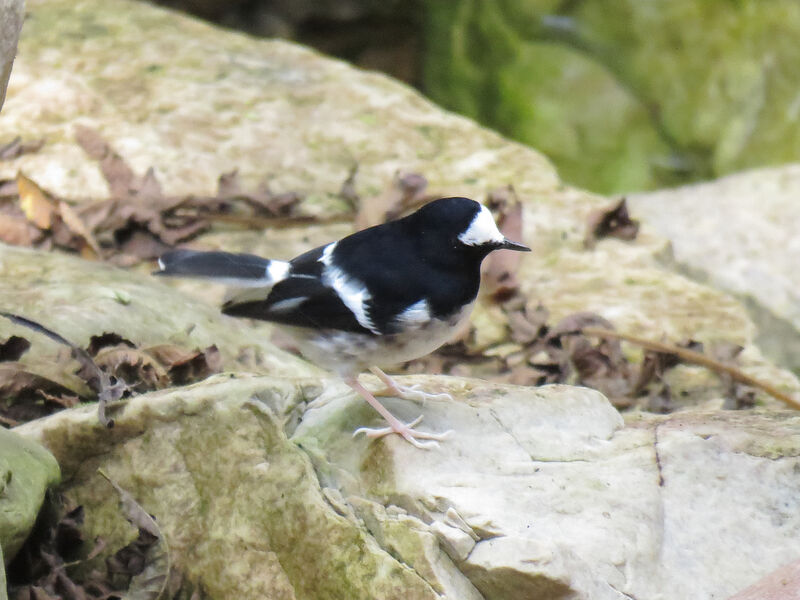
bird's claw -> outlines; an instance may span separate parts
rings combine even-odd
[[[419,431],[412,429],[422,421],[423,417],[422,415],[406,425],[402,423],[398,426],[389,426],[381,428],[373,428],[361,427],[354,431],[353,435],[354,437],[360,433],[364,433],[366,437],[376,439],[394,433],[400,435],[407,441],[417,448],[422,449],[430,449],[439,447],[438,441],[444,440],[452,434],[454,430],[449,430],[443,433],[432,433]],[[428,442],[421,442],[420,439],[432,440]]]
[[[420,402],[424,405],[428,400],[441,401],[453,401],[453,397],[447,393],[430,393],[421,390],[422,385],[416,384],[409,386],[402,386],[395,383],[393,388],[389,387],[385,390],[377,395],[388,396],[386,395],[397,396],[406,400]]]

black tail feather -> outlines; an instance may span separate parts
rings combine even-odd
[[[249,254],[237,254],[218,251],[207,252],[179,249],[167,253],[160,257],[159,262],[160,270],[154,272],[155,275],[206,278],[224,280],[239,280],[257,282],[267,284],[273,281],[269,269],[271,260]]]

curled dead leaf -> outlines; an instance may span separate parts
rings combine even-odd
[[[636,238],[639,228],[639,222],[630,218],[624,196],[620,201],[609,207],[593,211],[587,220],[587,230],[584,240],[584,245],[588,250],[594,247],[597,240],[606,237],[614,237],[624,240],[632,240]]]
[[[221,355],[216,346],[210,346],[203,350],[188,351],[183,348],[169,344],[148,347],[145,352],[152,356],[166,369],[171,385],[183,385],[204,379],[211,375],[221,371],[222,363]]]

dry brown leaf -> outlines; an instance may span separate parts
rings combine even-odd
[[[40,390],[52,395],[65,396],[74,395],[72,391],[61,384],[36,373],[31,372],[25,364],[13,361],[0,363],[0,398],[9,403],[18,403],[36,401]]]
[[[517,292],[519,285],[516,275],[523,253],[512,251],[496,252],[489,255],[483,263],[484,293],[496,301],[506,301]],[[523,215],[522,206],[512,186],[506,187],[491,191],[487,199],[487,206],[495,214],[499,229],[503,235],[509,239],[522,243],[523,225],[522,221]]]
[[[85,350],[92,356],[96,356],[99,351],[103,348],[116,346],[119,345],[126,345],[131,348],[136,347],[134,343],[116,333],[110,332],[105,332],[99,335],[90,336],[89,344]]]
[[[109,186],[112,197],[128,197],[133,189],[136,176],[133,171],[119,154],[118,155],[103,138],[99,132],[91,128],[78,124],[75,128],[76,140],[90,157],[100,162],[100,169]]]
[[[100,246],[92,233],[87,227],[75,210],[68,204],[62,200],[58,207],[61,218],[66,226],[75,234],[81,237],[91,249],[94,253],[96,257],[100,257],[102,253]]]
[[[75,128],[75,137],[77,142],[90,157],[95,160],[102,160],[108,151],[108,145],[99,133],[94,129],[78,124]]]
[[[47,230],[51,227],[54,217],[57,213],[57,207],[53,199],[32,180],[20,172],[17,176],[17,185],[19,190],[20,206],[28,219],[40,229]]]
[[[512,311],[507,313],[508,320],[511,333],[511,339],[517,343],[528,344],[542,337],[544,330],[544,322],[540,322],[536,320],[529,318],[523,310]]]
[[[142,391],[163,387],[167,382],[167,373],[163,366],[154,358],[142,350],[123,344],[106,347],[99,350],[94,359],[95,364],[111,376],[127,381],[130,388]]]
[[[216,198],[195,198],[181,203],[182,208],[193,206],[198,210],[204,213],[209,211],[216,212],[242,212],[241,204],[245,205],[258,216],[287,216],[302,198],[299,194],[292,192],[273,194],[266,182],[262,182],[255,191],[248,192],[243,189],[239,177],[238,170],[234,170],[220,175],[218,182],[218,189]]]
[[[172,385],[182,385],[203,379],[221,371],[222,362],[220,353],[216,346],[211,346],[202,351],[198,350],[188,351],[183,348],[170,344],[164,344],[147,348],[143,350],[152,356],[167,370]]]
[[[639,222],[630,218],[624,196],[620,201],[609,207],[593,211],[587,220],[587,230],[584,240],[584,246],[589,249],[594,247],[597,240],[606,237],[614,237],[625,240],[632,240],[636,238],[639,228]]]

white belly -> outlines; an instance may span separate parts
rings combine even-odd
[[[315,331],[310,329],[293,327],[284,327],[295,339],[302,354],[310,361],[341,376],[354,375],[372,366],[384,367],[404,362],[427,355],[449,341],[465,320],[469,317],[474,303],[470,303],[459,312],[445,319],[432,319],[417,327],[402,333],[380,336],[334,330]]]

